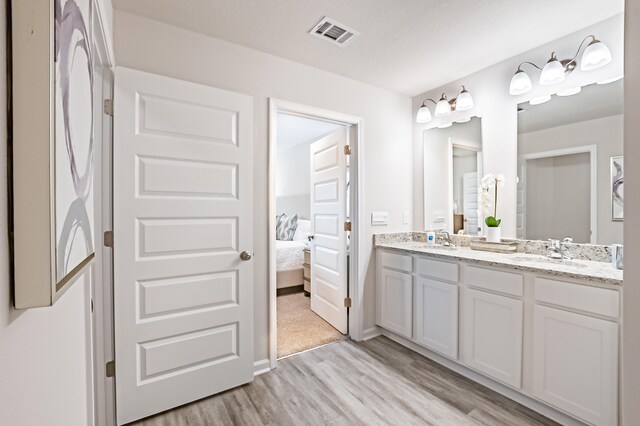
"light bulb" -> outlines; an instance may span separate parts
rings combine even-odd
[[[551,57],[543,69],[540,76],[540,85],[550,85],[559,83],[565,80],[565,71],[564,67],[556,57],[554,52]]]
[[[581,63],[581,70],[586,71],[597,69],[610,63],[612,59],[611,52],[605,44],[595,39],[589,43],[582,56]]]
[[[416,120],[417,123],[427,123],[431,121],[432,117],[431,113],[429,109],[426,105],[422,105],[419,109],[417,113]]]
[[[443,94],[441,98],[438,102],[435,109],[435,116],[437,117],[446,116],[450,114],[451,114],[451,106],[446,98],[446,94]]]
[[[581,87],[579,86],[577,87],[557,92],[557,95],[563,97],[569,96],[577,94],[581,92]]]
[[[551,96],[549,95],[545,95],[543,96],[535,97],[530,100],[529,103],[531,105],[538,105],[547,102],[551,99]]]
[[[519,69],[513,76],[510,85],[510,95],[520,95],[528,92],[532,90],[532,83],[530,78],[527,73]]]
[[[462,88],[457,97],[456,102],[456,110],[461,111],[472,109],[474,107],[474,103],[473,99],[471,95],[463,85]]]

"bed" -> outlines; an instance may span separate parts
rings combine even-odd
[[[276,260],[277,282],[277,288],[279,289],[303,284],[303,271],[304,255],[303,251],[306,245],[304,241],[286,241],[276,240]]]
[[[276,259],[277,287],[278,289],[295,286],[303,285],[303,278],[304,248],[308,246],[308,242],[307,237],[309,233],[310,222],[305,220],[299,220],[294,239],[290,241],[280,240],[276,240]]]

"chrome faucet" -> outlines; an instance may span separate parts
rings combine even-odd
[[[456,246],[451,240],[450,235],[448,231],[441,231],[437,232],[437,239],[442,240],[442,244],[445,246],[452,247],[456,247]]]
[[[562,241],[555,239],[549,239],[548,250],[548,257],[554,259],[561,259],[572,260],[571,256],[567,253],[567,249],[566,244],[574,242],[571,237],[565,237]]]

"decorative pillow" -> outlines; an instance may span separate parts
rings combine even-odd
[[[307,220],[299,219],[297,223],[297,227],[293,239],[295,241],[308,241],[308,237],[311,232],[311,221]]]
[[[276,240],[290,241],[292,240],[296,230],[298,217],[296,213],[293,216],[289,217],[284,214],[280,216],[276,227]]]

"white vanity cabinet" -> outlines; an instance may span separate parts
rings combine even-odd
[[[458,285],[419,276],[415,278],[415,299],[414,303],[415,321],[415,341],[419,344],[454,359],[458,359]]]
[[[524,279],[522,274],[501,271],[474,266],[464,265],[464,282],[467,286],[464,290],[464,325],[463,360],[466,365],[504,383],[519,389],[522,383],[522,363],[524,304],[521,299],[524,293]]]
[[[496,264],[488,265],[419,253],[403,252],[379,248],[377,252],[376,321],[385,335],[465,375],[507,395],[564,424],[570,417],[595,426],[613,426],[618,424],[619,344],[621,301],[621,288],[597,285],[568,278],[566,282],[551,274],[516,270]]]
[[[521,388],[522,373],[523,315],[523,302],[512,298],[472,289],[465,289],[464,313],[465,337],[463,344],[465,364],[494,378],[516,388]]]
[[[376,324],[407,338],[412,338],[412,327],[413,315],[412,311],[413,293],[412,256],[388,252],[378,251],[378,267],[376,285]]]
[[[610,290],[536,279],[536,303],[534,309],[533,344],[533,396],[595,425],[617,425],[618,365],[618,336],[619,326],[617,322],[593,316],[606,314],[616,318],[619,314],[619,292]],[[560,293],[559,297],[552,299],[548,295]],[[553,307],[541,305],[551,302],[558,307]],[[578,309],[581,313],[568,311]]]

